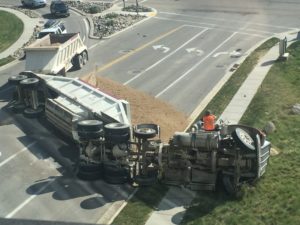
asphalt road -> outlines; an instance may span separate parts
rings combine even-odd
[[[87,40],[85,23],[79,15],[73,14],[65,20],[69,32],[76,32],[80,31],[89,49],[90,61],[82,70],[69,72],[68,76],[82,76],[91,72],[110,78],[124,84],[148,93],[173,105],[179,110],[189,115],[231,67],[239,58],[234,57],[237,51],[243,56],[247,55],[249,49],[270,36],[298,28],[300,20],[299,16],[300,4],[295,0],[288,1],[258,0],[249,1],[231,0],[226,1],[212,0],[150,0],[141,2],[157,9],[159,13],[154,17],[111,38],[103,41]],[[20,61],[11,68],[0,71],[0,130],[1,134],[0,138],[2,145],[0,149],[0,217],[85,222],[95,223],[108,212],[113,210],[113,205],[128,197],[132,190],[130,187],[108,185],[101,181],[91,182],[85,182],[75,179],[70,171],[76,157],[76,147],[67,141],[59,138],[55,130],[51,129],[46,125],[41,125],[38,121],[25,119],[20,115],[12,115],[7,104],[13,89],[6,84],[8,77],[24,70],[24,62]],[[38,11],[47,18],[49,10],[45,8]],[[1,2],[7,1],[11,4],[20,4],[15,0],[2,0]]]

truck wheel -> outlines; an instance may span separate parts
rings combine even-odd
[[[127,143],[125,142],[129,141],[130,137],[129,133],[125,133],[127,134],[116,134],[118,135],[110,134],[105,134],[105,138],[106,142],[111,142],[116,144],[119,143]]]
[[[81,54],[80,55],[76,55],[74,59],[74,63],[76,68],[79,69],[81,69],[83,66],[83,58]]]
[[[79,137],[87,140],[92,139],[98,139],[103,136],[103,130],[98,130],[100,131],[78,131],[78,135]]]
[[[104,179],[107,183],[114,184],[122,184],[126,183],[129,179],[129,175],[126,169],[117,167],[113,165],[108,164],[104,164],[103,166],[104,170]]]
[[[255,144],[253,138],[244,130],[240,128],[236,128],[232,133],[232,136],[233,138],[241,148],[245,148],[243,149],[254,151],[255,149]]]
[[[10,77],[9,78],[8,80],[9,84],[15,85],[18,85],[21,81],[26,79],[29,78],[25,75],[15,75]]]
[[[28,118],[36,118],[40,116],[41,116],[42,112],[43,114],[44,109],[41,107],[36,108],[38,109],[26,108],[23,112],[24,116]]]
[[[156,182],[157,184],[157,178],[154,176],[146,177],[148,176],[136,176],[134,179],[135,182],[140,186],[150,186],[155,184]]]
[[[140,129],[136,129],[134,132],[135,137],[142,139],[146,139],[153,138],[156,136],[156,131],[154,129],[150,128],[138,128]]]
[[[109,123],[104,126],[104,130],[105,134],[112,135],[117,135],[130,134],[130,129],[129,125],[124,124],[120,123]]]
[[[37,88],[39,83],[39,79],[37,78],[28,78],[26,79],[25,79],[21,81],[20,82],[20,86],[21,84],[24,88],[29,89],[33,89]]]
[[[77,127],[78,131],[91,132],[95,132],[99,131],[103,129],[103,122],[98,120],[82,120],[77,123]]]
[[[83,51],[82,54],[83,61],[83,65],[85,65],[87,63],[88,59],[88,55],[86,51]]]
[[[223,175],[222,180],[223,180],[223,184],[226,192],[230,195],[232,196],[239,197],[242,195],[242,191],[241,191],[240,187],[238,187],[235,183],[234,185],[233,176],[227,175]]]

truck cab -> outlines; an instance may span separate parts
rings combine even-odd
[[[67,33],[67,31],[63,23],[60,22],[56,24],[51,26],[52,27],[46,28],[40,31],[37,38],[39,38],[39,39],[44,37],[48,34],[62,34]]]

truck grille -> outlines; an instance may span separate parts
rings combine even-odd
[[[270,156],[271,143],[267,141],[265,141],[264,145],[260,148],[257,155],[258,159],[258,175],[257,173],[258,178],[262,176],[265,173],[268,162],[268,160]]]

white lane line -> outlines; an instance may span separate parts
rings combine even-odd
[[[55,180],[51,180],[53,181],[49,181],[49,183],[44,186],[40,189],[34,194],[32,195],[24,201],[17,207],[15,209],[5,216],[5,218],[11,218],[25,206],[30,202],[36,197],[44,191],[48,186],[52,184]]]
[[[196,68],[203,62],[212,55],[221,47],[233,37],[238,33],[236,32],[235,32],[231,35],[225,40],[209,53],[206,57],[202,58],[199,62],[192,67],[186,72],[174,81],[163,90],[155,96],[156,98],[162,95],[163,94],[177,83],[191,72]]]
[[[208,27],[200,32],[184,43],[179,47],[172,52],[161,59],[155,63],[153,64],[142,72],[133,77],[124,83],[122,84],[126,85],[133,81],[145,73],[161,63],[162,62],[177,52],[198,37],[208,30],[210,29]]]
[[[258,33],[262,33],[272,35],[276,35],[277,33],[265,31],[256,29],[246,28],[245,29],[241,29],[241,31],[246,31],[250,32],[253,31]]]
[[[23,152],[27,150],[29,149],[27,148],[29,148],[37,143],[37,141],[35,141],[31,143],[27,146],[22,149],[16,153],[12,155],[8,158],[0,163],[0,167],[1,167],[17,156]]]
[[[266,34],[265,35],[263,34],[259,35],[261,34],[256,34],[244,32],[237,31],[238,34],[243,35],[253,36],[263,38],[265,39],[266,38],[270,36]]]
[[[94,48],[100,44],[101,43],[97,43],[93,45],[88,48],[88,50],[90,50]]]
[[[194,16],[183,14],[168,12],[161,11],[158,13],[163,14],[179,16],[188,17],[190,18],[205,19],[218,21],[227,22],[243,23],[247,22],[248,25],[253,25],[269,27],[273,28],[288,29],[297,29],[294,27],[289,27],[277,25],[273,25],[261,23],[257,23],[253,22],[248,23],[247,21],[241,21],[229,19],[225,19],[213,17]]]
[[[83,42],[85,42],[85,40],[86,36],[84,34],[83,38]]]
[[[207,27],[207,26],[211,26],[211,28],[213,28],[217,26],[217,24],[205,23],[195,21],[185,20],[170,18],[166,18],[159,16],[153,17],[155,19],[162,20],[173,21],[177,22],[190,23],[198,24],[203,25]],[[185,26],[187,26],[186,24]]]

